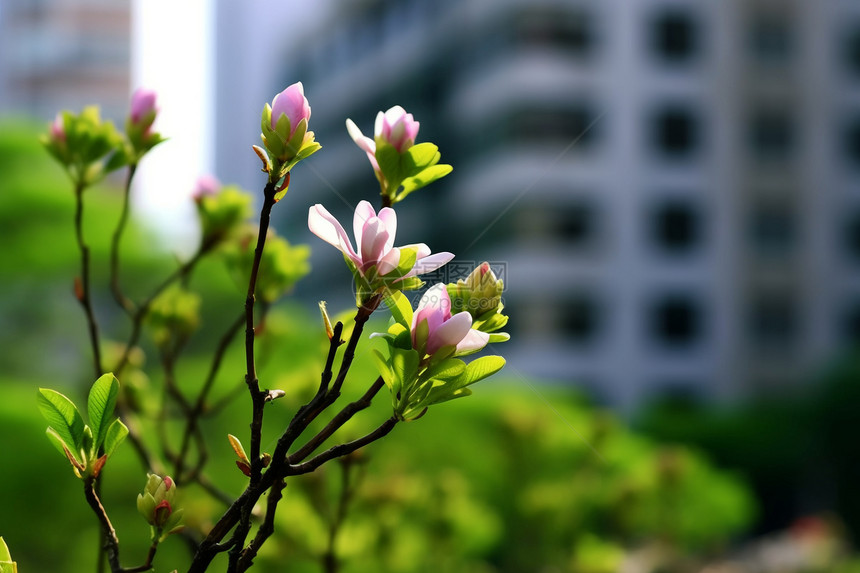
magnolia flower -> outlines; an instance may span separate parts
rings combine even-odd
[[[53,121],[50,126],[50,135],[53,140],[59,142],[64,142],[66,138],[64,120],[63,113],[58,113]]]
[[[192,198],[197,202],[205,196],[214,196],[219,192],[222,186],[219,180],[211,175],[207,174],[199,177],[196,181],[194,189],[192,192]]]
[[[138,88],[133,94],[131,100],[130,113],[129,120],[134,125],[142,124],[145,130],[149,128],[153,122],[157,112],[156,103],[156,92],[142,88]]]
[[[374,136],[392,145],[399,153],[403,153],[413,145],[417,136],[420,124],[400,106],[395,106],[384,112],[379,112],[376,118],[374,130]],[[348,132],[358,147],[365,151],[375,171],[380,171],[375,155],[376,151],[376,140],[364,135],[352,120],[347,119],[346,123]]]
[[[272,129],[276,129],[278,120],[285,114],[290,123],[290,129],[287,140],[291,139],[295,132],[298,125],[302,119],[309,121],[311,114],[311,109],[307,100],[304,95],[302,82],[296,82],[275,96],[272,102],[271,125]]]
[[[440,283],[427,290],[421,299],[413,316],[411,331],[413,348],[423,355],[433,355],[445,346],[454,346],[457,354],[479,350],[488,343],[489,335],[471,328],[472,324],[472,315],[466,311],[451,315],[451,301],[445,286]],[[421,325],[426,322],[426,329]]]
[[[368,201],[361,201],[356,208],[354,216],[354,232],[356,243],[356,250],[352,246],[350,240],[341,224],[319,203],[309,209],[308,225],[310,230],[320,238],[339,249],[351,262],[362,277],[367,278],[369,271],[375,267],[377,276],[384,276],[396,269],[400,263],[401,249],[410,248],[417,250],[416,261],[411,270],[401,277],[395,277],[397,281],[435,270],[445,264],[453,258],[453,254],[446,252],[432,254],[428,246],[422,243],[400,247],[393,247],[397,226],[396,214],[393,209],[385,207],[377,214]]]

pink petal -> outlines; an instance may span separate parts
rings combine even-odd
[[[399,248],[394,247],[387,251],[377,263],[377,270],[380,275],[386,275],[398,266],[401,252]]]
[[[308,226],[312,233],[337,248],[346,255],[359,267],[361,266],[361,260],[353,249],[348,237],[340,223],[320,204],[309,207]]]
[[[364,266],[368,268],[378,262],[385,252],[385,245],[389,239],[389,234],[385,231],[384,224],[376,217],[374,217],[366,223],[362,232],[361,241],[361,249],[360,254]]]
[[[155,110],[156,96],[156,92],[152,90],[148,90],[143,88],[138,88],[132,95],[130,109],[130,118],[132,123],[137,123],[148,113]]]
[[[376,217],[375,211],[369,202],[364,199],[357,204],[354,214],[353,223],[354,236],[356,240],[356,252],[362,252],[362,239],[364,226],[369,220]]]
[[[456,352],[469,352],[479,350],[488,344],[489,334],[484,332],[473,329],[470,330],[456,346]]]
[[[272,113],[271,122],[273,130],[276,126],[278,120],[282,114],[286,115],[290,121],[290,136],[292,136],[299,122],[303,119],[309,120],[311,113],[310,107],[307,100],[304,95],[302,82],[298,82],[289,86],[284,90],[275,96],[272,103]]]
[[[407,278],[434,271],[447,263],[454,258],[454,254],[447,252],[441,252],[418,259],[410,272],[403,277]]]
[[[370,155],[375,157],[376,146],[374,140],[364,135],[353,121],[347,118],[346,123],[347,129],[349,134],[358,147],[360,148]]]
[[[386,244],[386,250],[393,248],[397,227],[397,220],[396,213],[391,207],[384,207],[379,212],[378,217],[383,223],[385,228],[389,235],[389,240]]]
[[[461,312],[449,319],[435,329],[431,329],[428,339],[426,353],[432,355],[443,346],[457,346],[471,330],[472,318],[468,312]]]

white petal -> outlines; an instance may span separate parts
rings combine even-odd
[[[454,254],[447,252],[441,252],[418,259],[412,269],[404,278],[420,275],[434,271],[447,263],[454,258]]]
[[[374,135],[375,137],[380,135],[382,133],[384,118],[384,113],[380,111],[377,115],[376,120],[375,118]]]
[[[456,346],[456,352],[470,352],[479,350],[485,346],[489,340],[489,334],[484,332],[473,329],[470,330]]]
[[[385,229],[389,235],[389,240],[386,244],[386,251],[393,247],[397,228],[397,221],[396,212],[391,208],[385,207],[380,210],[377,216],[383,222]]]
[[[377,268],[379,275],[386,275],[398,266],[400,258],[400,249],[395,247],[391,249],[381,257],[377,263]]]
[[[430,332],[427,345],[427,353],[432,355],[443,346],[455,346],[459,345],[470,331],[472,322],[472,316],[467,312],[460,312]]]
[[[362,239],[364,232],[364,227],[367,222],[376,216],[375,211],[369,202],[365,200],[361,200],[358,204],[355,210],[354,217],[354,235],[356,242],[356,252],[361,253],[362,251]]]
[[[321,204],[317,204],[309,207],[308,226],[312,233],[332,245],[351,258],[356,265],[360,265],[361,261],[356,253],[353,249],[348,237],[340,223]]]

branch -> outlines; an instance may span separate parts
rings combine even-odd
[[[265,518],[258,530],[256,535],[249,545],[241,552],[237,564],[237,572],[243,572],[250,568],[259,550],[263,544],[274,532],[274,520],[277,506],[282,498],[282,490],[287,486],[283,479],[277,479],[270,489],[267,502]]]
[[[75,285],[75,294],[84,310],[87,322],[91,348],[93,355],[93,365],[96,378],[100,377],[104,372],[102,366],[98,329],[98,325],[92,308],[90,286],[90,252],[83,235],[83,194],[85,187],[83,183],[78,183],[75,189],[76,207],[74,221],[76,239],[81,257],[81,276]]]
[[[290,455],[288,463],[292,464],[303,460],[315,450],[336,431],[341,427],[358,412],[370,406],[372,400],[379,391],[384,385],[383,377],[378,377],[376,380],[361,398],[347,405],[337,414],[332,419],[323,429],[307,442],[304,446],[294,453]]]
[[[288,465],[285,469],[286,471],[285,476],[294,475],[300,475],[312,472],[317,468],[328,461],[351,453],[387,435],[395,426],[398,422],[397,417],[392,416],[373,431],[358,439],[342,444],[333,447],[316,456],[309,461],[298,465]]]
[[[130,193],[132,180],[136,171],[137,165],[133,163],[129,166],[128,173],[124,189],[122,208],[119,220],[112,236],[110,260],[110,286],[114,299],[121,308],[125,310],[127,314],[132,315],[134,311],[134,306],[131,300],[126,297],[122,292],[119,276],[119,260],[120,242],[126,226],[128,218]]]

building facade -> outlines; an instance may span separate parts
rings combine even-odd
[[[456,169],[439,188],[418,194],[403,216],[419,222],[415,239],[426,237],[433,248],[454,250],[460,260],[489,260],[504,267],[511,318],[511,366],[526,375],[580,384],[601,398],[624,407],[653,392],[673,391],[718,398],[763,390],[782,391],[806,379],[860,334],[860,291],[856,266],[860,252],[860,118],[860,6],[850,1],[550,0],[476,0],[449,2],[371,0],[350,3],[309,34],[285,75],[303,79],[314,107],[314,128],[327,150],[313,164],[319,178],[306,195],[325,197],[342,217],[369,186],[363,154],[356,150],[341,125],[351,116],[367,132],[377,111],[400,102],[423,123],[419,139],[435,141]]]

